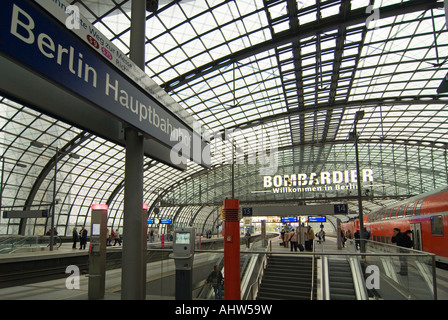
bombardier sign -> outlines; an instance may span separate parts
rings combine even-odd
[[[264,188],[272,188],[272,193],[311,192],[357,189],[357,170],[346,170],[344,171],[320,172],[279,175],[271,176],[263,176],[263,184]],[[362,169],[360,174],[363,182],[374,182],[373,169]]]

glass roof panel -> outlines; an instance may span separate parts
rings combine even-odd
[[[366,12],[369,0],[350,1],[350,7],[344,1],[286,0],[264,1],[240,0],[236,1],[202,0],[160,1],[158,13],[147,13],[146,72],[205,128],[213,133],[236,129],[235,137],[244,154],[264,151],[263,143],[276,135],[280,174],[289,174],[291,170],[348,170],[353,167],[354,147],[350,139],[356,110],[365,110],[364,119],[359,123],[361,163],[379,170],[377,195],[409,195],[430,190],[447,183],[448,111],[445,94],[438,95],[436,90],[447,73],[448,37],[442,1],[431,3],[433,10],[418,8],[415,0],[376,0],[374,8],[379,9],[380,17],[367,28],[365,21],[349,17],[357,12]],[[122,228],[124,149],[3,97],[0,106],[0,150],[5,159],[23,162],[29,167],[22,168],[7,164],[3,205],[24,207],[26,200],[37,206],[46,206],[51,196],[52,165],[54,153],[49,149],[30,148],[30,142],[36,140],[60,148],[69,146],[74,138],[82,141],[71,149],[82,157],[76,161],[63,157],[57,179],[61,204],[57,206],[59,231],[67,233],[73,225],[90,221],[87,212],[91,203],[110,201],[110,226]],[[178,199],[177,206],[186,205],[179,211],[171,205],[161,211],[170,218],[179,212],[179,223],[188,223],[192,213],[198,212],[196,221],[213,226],[214,220],[207,217],[229,192],[229,167],[223,164],[229,157],[228,143],[215,138],[211,144],[213,170],[206,171],[191,162],[187,171],[182,172],[145,158],[145,201],[152,204],[162,192],[167,199]],[[87,18],[124,52],[129,55],[131,0],[71,0]],[[237,189],[242,200],[254,201],[248,190],[259,190],[259,177],[254,164],[243,164],[239,167],[242,183]],[[200,201],[198,184],[192,182],[195,178],[207,180],[208,188],[202,210],[196,203],[187,205],[188,198]],[[0,221],[0,233],[18,233],[20,220]],[[41,233],[48,227],[48,221],[28,221],[27,233]],[[259,200],[299,200],[291,195],[261,194]],[[365,204],[368,210],[388,201],[380,198]],[[301,195],[311,201],[317,201],[326,195]],[[398,9],[392,5],[406,3]]]

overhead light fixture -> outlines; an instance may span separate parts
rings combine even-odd
[[[158,8],[158,0],[146,0],[146,10],[153,13],[157,12]]]
[[[42,143],[35,140],[33,141],[31,141],[30,145],[34,147],[41,148],[42,148],[46,145]]]
[[[71,158],[76,159],[80,159],[80,155],[79,155],[75,153],[71,153],[65,152],[61,150],[58,148],[47,145],[36,140],[30,142],[30,146],[36,147],[38,148],[42,148],[46,147],[57,152],[58,154],[62,154],[67,155]]]
[[[365,114],[364,110],[359,110],[361,111],[357,111],[355,116],[355,120],[358,121],[363,119],[364,118],[364,114]]]
[[[69,153],[69,157],[76,160],[81,158],[80,157],[78,154],[74,153]]]

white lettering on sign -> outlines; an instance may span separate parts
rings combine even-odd
[[[76,75],[87,83],[91,83],[93,87],[97,88],[97,80],[98,76],[96,70],[83,61],[83,54],[80,52],[76,55],[74,48],[70,46],[70,48],[65,48],[58,44],[57,46],[51,37],[45,33],[41,33],[36,37],[33,31],[36,27],[34,21],[30,15],[19,7],[15,5],[14,6],[10,33],[24,42],[31,45],[36,42],[40,52],[48,59],[55,59],[57,64],[61,66],[65,66],[72,74]]]
[[[324,191],[357,189],[357,170],[346,170],[344,171],[322,172],[318,173],[314,172],[310,173],[288,174],[271,176],[263,176],[263,184],[264,188],[272,188],[273,193],[300,192]],[[374,182],[373,169],[362,169],[360,174],[363,182]]]
[[[85,82],[87,87],[82,89],[89,92],[88,88],[93,88],[95,93],[86,98],[98,104],[103,108],[135,126],[142,131],[162,141],[167,144],[174,139],[181,144],[191,145],[193,137],[191,133],[177,124],[177,119],[171,116],[161,108],[151,105],[148,97],[123,78],[113,72],[104,71],[96,65],[96,68],[88,64],[90,53],[75,45],[64,45],[59,43],[56,33],[52,36],[49,31],[41,32],[42,26],[38,24],[39,20],[34,18],[25,10],[14,3],[11,17],[10,34],[27,45],[34,46],[35,52],[40,53],[46,62],[46,58],[57,66],[59,77],[69,78],[74,81],[74,87],[81,87],[78,82]],[[102,97],[112,98],[116,103],[112,106],[102,104]],[[78,12],[74,12],[72,18],[77,19]],[[199,145],[193,147],[201,149],[200,141]],[[205,154],[201,159],[207,158]],[[89,62],[95,65],[95,61]]]

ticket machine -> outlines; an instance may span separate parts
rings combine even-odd
[[[89,270],[88,295],[89,299],[100,299],[104,298],[105,292],[105,282],[106,260],[106,246],[107,212],[108,208],[107,205],[92,205],[91,218],[90,242],[89,253]]]
[[[176,300],[192,300],[192,272],[194,255],[195,245],[195,229],[192,227],[175,228],[173,250],[173,254],[169,257],[174,259],[175,263],[176,271],[175,296]]]

